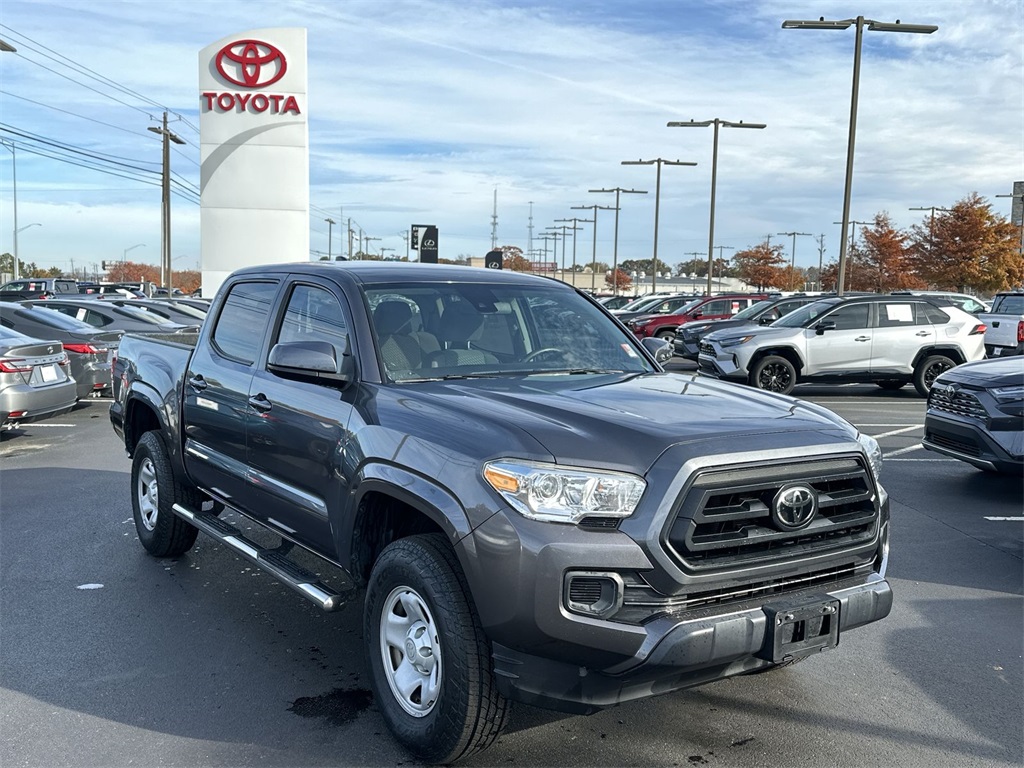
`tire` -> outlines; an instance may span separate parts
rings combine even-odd
[[[172,512],[173,503],[179,502],[194,509],[200,506],[200,496],[197,491],[182,484],[174,478],[166,448],[158,432],[150,431],[143,435],[134,451],[131,478],[133,515],[138,536],[144,548],[154,557],[176,557],[191,549],[199,531]]]
[[[955,361],[944,355],[932,355],[922,360],[915,369],[913,383],[920,396],[927,397],[934,379],[940,374],[956,365]]]
[[[656,334],[656,338],[666,341],[670,343],[674,343],[675,335],[676,335],[675,331],[669,331],[661,331]]]
[[[888,380],[886,381],[881,381],[875,382],[881,389],[888,391],[896,391],[904,387],[907,382],[894,380]]]
[[[407,537],[387,546],[374,564],[367,589],[364,617],[364,634],[373,693],[381,713],[395,738],[417,758],[428,763],[447,764],[480,752],[494,742],[505,724],[509,710],[507,702],[497,691],[492,670],[490,647],[469,597],[468,586],[453,551],[443,535],[433,534]]]
[[[757,388],[782,394],[790,394],[797,381],[797,376],[795,368],[791,362],[784,357],[773,355],[769,355],[760,359],[755,365],[749,376],[749,384]]]

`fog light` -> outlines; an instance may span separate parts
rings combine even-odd
[[[567,609],[574,613],[603,618],[613,615],[622,607],[624,590],[622,578],[615,572],[597,572],[575,571],[566,574],[564,582],[564,599]]]

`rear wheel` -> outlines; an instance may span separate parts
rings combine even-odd
[[[956,365],[955,361],[944,355],[932,355],[922,360],[915,369],[914,378],[914,385],[918,393],[923,397],[927,397],[934,380],[942,373]]]
[[[795,385],[797,380],[796,370],[792,363],[784,357],[773,355],[769,355],[760,359],[755,365],[749,376],[750,386],[782,394],[789,394]]]
[[[386,547],[373,566],[366,595],[364,633],[374,695],[382,715],[396,739],[420,760],[432,763],[450,763],[490,747],[502,729],[508,714],[508,704],[495,688],[489,645],[471,602],[468,587],[452,549],[442,535],[432,534],[404,538]]]
[[[132,495],[133,515],[139,540],[148,552],[157,557],[176,557],[187,551],[193,546],[198,533],[197,529],[180,518],[171,509],[174,503],[180,503],[191,508],[198,508],[201,502],[199,492],[175,480],[165,445],[157,432],[151,431],[143,435],[134,451],[132,467]]]

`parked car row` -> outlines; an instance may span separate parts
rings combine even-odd
[[[195,332],[203,322],[209,302],[198,299],[131,299],[108,295],[89,297],[74,293],[62,292],[51,298],[0,302],[0,428],[8,428],[63,414],[84,397],[109,395],[111,384],[111,360],[123,333],[158,334]]]

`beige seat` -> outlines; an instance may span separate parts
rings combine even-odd
[[[417,369],[422,366],[423,356],[420,345],[414,336],[411,328],[412,312],[408,304],[394,300],[381,302],[373,311],[373,320],[377,335],[380,352],[387,370],[392,376]]]
[[[478,336],[483,324],[483,315],[467,302],[463,301],[448,306],[441,317],[438,335],[443,346],[442,350],[430,356],[430,366],[436,368],[478,365],[497,363],[498,359],[492,353],[472,348],[471,344]]]

